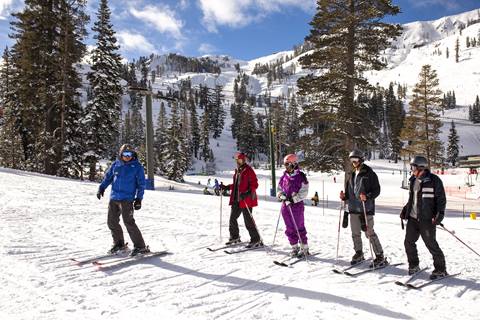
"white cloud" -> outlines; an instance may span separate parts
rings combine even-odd
[[[8,14],[8,10],[12,5],[14,1],[12,0],[0,0],[0,19],[4,20],[5,19],[7,18],[4,16]]]
[[[117,33],[117,36],[119,40],[121,47],[124,51],[142,53],[146,53],[148,54],[157,52],[154,45],[146,39],[143,35],[124,30]]]
[[[198,51],[202,54],[211,54],[218,50],[212,45],[207,43],[202,43],[199,48]]]
[[[235,28],[243,27],[253,22],[261,19],[273,12],[280,12],[287,8],[295,7],[308,12],[314,11],[316,4],[316,0],[197,0],[200,8],[203,13],[203,21],[207,29],[211,32],[217,32],[217,26],[223,25]]]
[[[410,3],[415,7],[426,7],[434,5],[439,6],[441,6],[447,9],[456,9],[460,8],[460,4],[455,0],[410,0]]]
[[[138,10],[132,7],[130,8],[130,12],[133,16],[137,18],[153,25],[156,29],[162,33],[167,33],[177,39],[182,39],[182,28],[184,24],[183,22],[175,17],[175,13],[166,6],[162,8],[150,5],[148,5],[142,10]]]

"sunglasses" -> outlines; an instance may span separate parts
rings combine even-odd
[[[122,152],[122,157],[133,157],[133,152],[129,151],[126,151]]]
[[[353,163],[356,163],[360,161],[360,159],[358,158],[352,157],[351,159],[350,157],[350,161]]]

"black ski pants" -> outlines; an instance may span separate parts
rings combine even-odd
[[[252,212],[252,208],[246,209],[248,208],[240,208],[238,204],[234,203],[231,208],[231,212],[230,216],[229,225],[230,239],[234,239],[239,238],[239,229],[237,220],[243,212],[243,214],[245,225],[250,235],[251,242],[256,242],[260,241],[260,237],[258,232],[254,221],[250,215],[248,211]]]
[[[135,248],[144,248],[145,246],[144,240],[140,231],[136,224],[133,216],[134,212],[133,203],[132,201],[120,201],[110,200],[108,210],[108,216],[107,223],[112,235],[114,244],[124,244],[124,239],[122,227],[120,225],[120,215],[121,215],[125,226],[133,243]]]
[[[436,240],[436,226],[430,221],[419,220],[412,218],[410,218],[407,223],[406,234],[404,243],[406,252],[408,258],[409,266],[412,267],[419,265],[418,250],[417,252],[416,242],[419,238],[420,235],[427,248],[432,255],[435,269],[441,271],[445,271],[446,269],[445,257]]]

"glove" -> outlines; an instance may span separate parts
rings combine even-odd
[[[403,207],[403,208],[400,214],[400,218],[403,220],[406,220],[406,207]]]
[[[141,199],[135,199],[133,204],[134,208],[134,210],[140,210],[141,208]]]
[[[343,220],[342,222],[342,226],[343,228],[347,228],[348,226],[348,218],[349,212],[345,211],[344,212]]]
[[[240,193],[240,194],[239,196],[241,200],[245,200],[246,197],[247,199],[248,195],[249,197],[250,191],[246,191],[248,192]]]
[[[367,197],[365,193],[360,193],[360,197],[359,195],[361,201],[365,202],[366,200],[367,202]]]
[[[365,218],[366,217],[362,214],[360,214],[361,230],[365,232],[367,232],[367,226]]]
[[[281,201],[285,201],[287,198],[285,193],[280,191],[280,192],[277,193],[277,198]]]
[[[444,218],[444,212],[439,212],[438,214],[437,212],[436,218],[435,216],[432,220],[432,224],[436,225],[440,225]]]
[[[104,191],[103,189],[99,189],[96,195],[99,201],[104,195]]]
[[[346,197],[345,198],[345,194],[342,190],[340,193],[340,196],[339,196],[342,201],[345,201]]]

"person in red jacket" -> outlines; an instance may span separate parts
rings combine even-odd
[[[247,158],[245,154],[240,152],[236,152],[234,157],[237,166],[233,178],[233,184],[224,186],[224,189],[230,190],[230,199],[229,204],[231,207],[231,211],[229,225],[230,238],[226,245],[236,244],[241,242],[239,233],[239,229],[237,220],[241,214],[243,214],[245,225],[250,235],[250,243],[245,247],[250,248],[260,247],[263,246],[259,233],[252,215],[252,208],[258,205],[256,193],[256,189],[258,188],[258,181],[254,171],[246,162]]]

